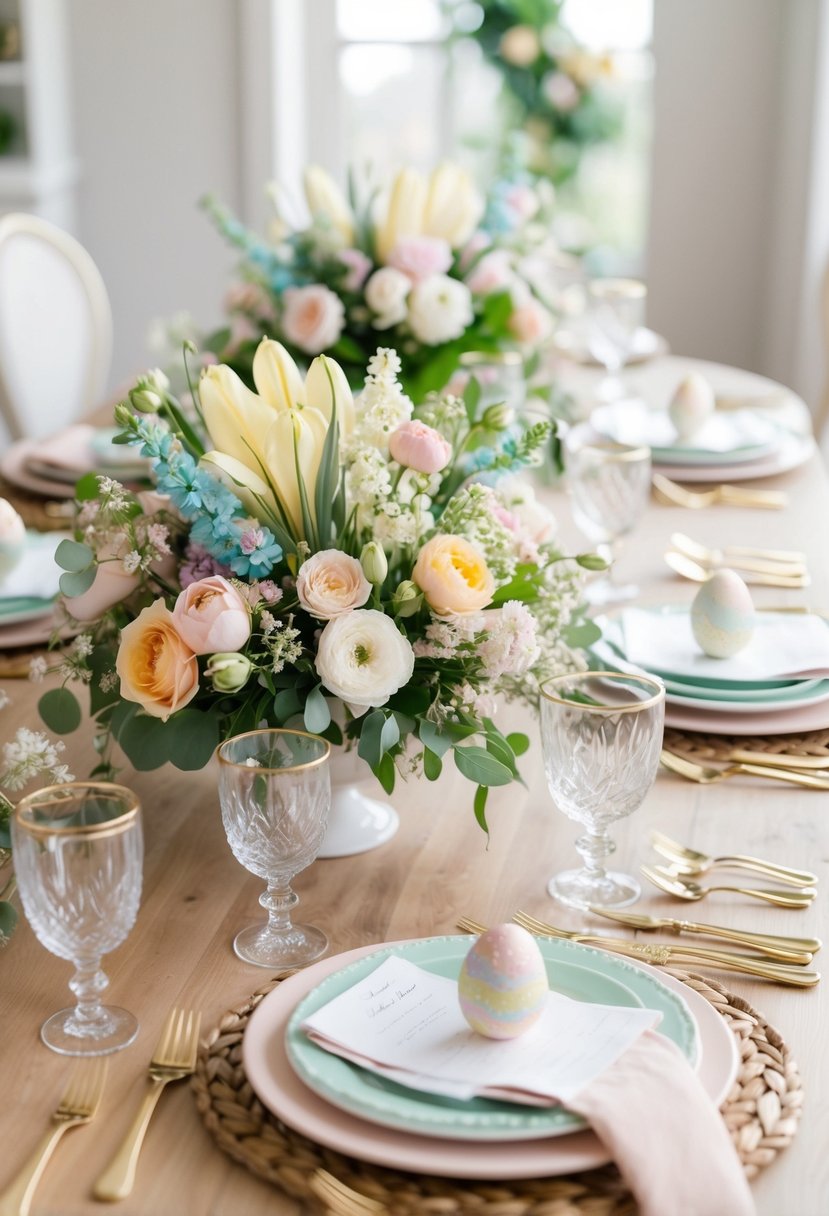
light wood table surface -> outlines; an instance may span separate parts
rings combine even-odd
[[[109,999],[137,1013],[142,1027],[136,1044],[112,1057],[102,1109],[92,1126],[73,1132],[59,1148],[36,1194],[33,1212],[42,1216],[90,1216],[103,1210],[91,1197],[91,1185],[119,1142],[139,1100],[145,1068],[167,1010],[174,1004],[201,1007],[205,1027],[263,983],[268,973],[238,961],[230,945],[237,928],[258,917],[260,884],[233,860],[221,826],[214,769],[189,775],[167,767],[149,774],[122,773],[144,804],[146,847],[143,900],[136,926],[124,945],[103,962],[111,981]],[[576,826],[554,810],[545,787],[536,727],[528,721],[534,744],[520,765],[529,785],[491,791],[488,813],[492,832],[489,848],[472,815],[471,787],[454,772],[446,772],[437,786],[414,780],[394,794],[402,827],[391,843],[363,856],[317,862],[296,880],[303,918],[324,928],[337,952],[365,944],[452,932],[461,913],[492,923],[507,919],[519,906],[570,928],[583,919],[554,905],[544,890],[550,873],[573,863]],[[826,936],[825,890],[829,885],[829,795],[745,779],[703,788],[662,772],[641,810],[615,827],[618,866],[635,869],[646,856],[648,831],[656,826],[707,852],[746,851],[819,872],[825,891],[809,911],[793,912],[718,893],[692,909],[703,919],[758,931]],[[644,601],[690,600],[694,588],[671,575],[660,559],[669,535],[680,527],[705,543],[748,543],[807,550],[815,584],[808,593],[757,591],[758,604],[803,603],[829,608],[829,554],[826,547],[829,483],[817,457],[806,467],[769,483],[791,490],[791,507],[780,513],[717,508],[698,513],[653,505],[621,560],[620,575],[641,582]],[[43,1130],[72,1064],[43,1047],[37,1034],[43,1019],[68,1002],[69,965],[46,953],[24,920],[0,960],[0,1188],[12,1176]],[[285,1216],[302,1210],[223,1156],[203,1128],[187,1084],[178,1084],[163,1097],[147,1136],[134,1194],[116,1209],[124,1216]],[[730,974],[710,972],[761,1010],[795,1050],[807,1091],[802,1126],[793,1144],[753,1185],[760,1216],[823,1216],[829,1201],[829,1047],[826,987],[801,992]],[[0,716],[0,733],[9,736],[18,725],[39,726],[35,705],[42,688],[11,680],[5,685],[14,703]],[[75,774],[88,773],[93,757],[88,728],[68,738],[68,756]],[[688,907],[660,896],[646,885],[641,910],[681,915]],[[506,708],[498,715],[516,727],[526,716]],[[562,496],[551,495],[562,520],[569,514]],[[689,1144],[689,1168],[704,1168]]]

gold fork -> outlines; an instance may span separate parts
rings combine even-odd
[[[663,748],[660,757],[662,765],[669,770],[699,784],[713,784],[741,775],[755,776],[797,785],[807,788],[825,791],[829,790],[829,774],[820,774],[787,768],[776,768],[770,764],[733,763],[724,768],[700,765]]]
[[[652,483],[658,497],[672,505],[693,509],[699,509],[722,503],[730,505],[771,509],[779,509],[788,505],[788,495],[781,491],[757,490],[726,485],[719,485],[703,491],[691,491],[655,471],[652,476]]]
[[[325,1205],[331,1216],[369,1216],[387,1212],[386,1206],[381,1202],[362,1195],[340,1181],[326,1170],[317,1169],[312,1176],[309,1184],[312,1191]]]
[[[97,1058],[78,1062],[73,1069],[57,1107],[52,1116],[52,1125],[15,1178],[0,1196],[0,1216],[27,1216],[36,1187],[59,1140],[68,1129],[91,1122],[95,1115],[104,1089],[107,1067],[106,1060]]]
[[[166,1019],[148,1069],[149,1085],[133,1122],[125,1138],[109,1165],[96,1181],[93,1193],[97,1199],[111,1201],[122,1199],[129,1195],[134,1184],[137,1162],[150,1119],[160,1096],[167,1084],[190,1075],[195,1070],[201,1017],[200,1013],[173,1008]]]
[[[701,875],[715,867],[725,867],[755,871],[795,886],[812,886],[818,882],[818,876],[810,872],[783,866],[754,856],[739,854],[714,857],[687,847],[658,831],[652,831],[650,840],[653,848],[672,862],[675,869],[684,876],[693,877]]]
[[[809,987],[819,983],[820,973],[806,970],[799,966],[781,964],[734,952],[713,950],[702,947],[679,945],[642,943],[628,939],[611,938],[600,935],[560,929],[520,911],[511,918],[515,923],[537,936],[545,936],[593,946],[658,966],[684,963],[753,975],[792,986]],[[466,918],[458,920],[458,927],[470,932],[483,932],[483,927]]]
[[[721,885],[704,887],[688,879],[682,879],[658,866],[651,867],[643,865],[640,869],[641,873],[656,886],[675,897],[689,901],[699,901],[711,892],[726,891],[747,895],[777,906],[795,909],[801,909],[809,906],[815,898],[816,892],[815,888],[805,888],[789,891],[782,891],[769,888],[747,888],[730,885]]]
[[[806,553],[796,551],[758,548],[743,546],[727,546],[723,549],[711,548],[681,532],[673,532],[670,538],[670,545],[676,549],[702,564],[716,564],[733,565],[742,559],[759,560],[785,567],[805,568],[807,561]]]
[[[802,589],[810,585],[810,578],[808,574],[773,573],[761,573],[742,570],[741,574],[745,582],[754,585],[786,589]],[[703,583],[708,581],[712,573],[710,569],[701,565],[684,554],[669,549],[664,555],[664,561],[674,572],[691,581]]]

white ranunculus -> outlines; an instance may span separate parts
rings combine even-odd
[[[427,345],[438,345],[461,336],[473,320],[471,293],[465,284],[446,275],[433,275],[415,286],[409,296],[409,324],[414,335],[419,341]]]
[[[398,630],[392,618],[379,611],[371,609],[357,609],[328,622],[321,634],[315,664],[322,683],[333,694],[358,711],[384,705],[393,694],[410,680],[414,666],[414,654],[410,643]]]
[[[373,273],[366,283],[365,290],[366,303],[375,315],[372,323],[375,329],[388,329],[406,318],[406,299],[411,289],[411,279],[399,270],[392,267],[382,267]]]

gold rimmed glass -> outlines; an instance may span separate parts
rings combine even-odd
[[[586,594],[592,604],[606,604],[633,598],[638,594],[638,586],[617,582],[616,565],[621,540],[633,530],[643,516],[649,499],[651,480],[651,452],[649,447],[623,445],[597,436],[586,427],[575,427],[567,436],[564,446],[564,460],[574,522],[596,546],[598,552],[610,562],[608,574],[590,585]]]
[[[587,284],[588,318],[588,344],[591,354],[605,368],[607,375],[599,390],[598,396],[608,400],[624,395],[624,387],[617,377],[632,354],[634,336],[643,323],[647,296],[646,284],[638,280],[625,278],[596,278]]]
[[[267,882],[267,889],[258,900],[268,913],[268,921],[242,930],[234,939],[234,951],[245,961],[262,967],[281,968],[302,966],[321,956],[329,946],[326,935],[314,926],[292,924],[291,913],[299,900],[289,883],[316,859],[325,833],[331,804],[329,764],[330,745],[319,736],[289,729],[260,729],[231,738],[218,747],[220,801],[224,826],[233,855],[248,870]]]
[[[589,672],[559,676],[545,683],[541,691],[541,733],[546,775],[550,792],[558,808],[587,829],[575,842],[584,867],[555,875],[548,884],[549,895],[570,907],[618,909],[637,900],[642,890],[634,877],[605,869],[607,859],[616,848],[607,831],[611,824],[638,809],[655,780],[663,738],[665,690],[661,682],[649,677],[617,672]]]
[[[69,984],[77,1004],[52,1015],[40,1028],[43,1042],[58,1053],[70,1055],[103,1055],[122,1049],[135,1039],[139,1021],[128,1011],[100,1003],[109,981],[101,968],[101,959],[124,941],[136,921],[142,885],[143,841],[139,800],[128,788],[104,782],[78,782],[47,787],[20,800],[11,822],[15,871],[24,911],[39,940],[50,952],[74,963],[75,973]]]

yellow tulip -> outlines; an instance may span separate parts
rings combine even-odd
[[[412,169],[404,169],[396,175],[385,215],[376,232],[376,248],[380,262],[385,263],[400,238],[422,235],[424,211],[426,199],[426,184],[421,174]]]
[[[345,247],[353,246],[355,237],[354,221],[351,209],[343,193],[328,173],[318,166],[309,166],[305,171],[304,180],[305,195],[312,218],[323,216],[341,236]]]
[[[314,496],[318,471],[328,429],[328,421],[318,409],[307,406],[278,412],[266,438],[264,449],[264,462],[297,536],[304,536],[297,466],[304,485],[311,516],[315,519]]]
[[[347,437],[351,434],[354,424],[354,399],[346,376],[339,364],[322,354],[313,360],[306,376],[305,389],[307,404],[319,410],[330,424],[332,409],[332,383],[333,385],[333,400],[336,404],[337,415],[341,437]]]
[[[201,458],[200,464],[225,485],[238,497],[250,514],[264,522],[268,522],[268,511],[262,508],[262,499],[278,520],[274,497],[262,473],[254,471],[251,465],[256,458],[249,452],[247,461],[243,462],[221,451],[206,452]]]
[[[423,226],[424,235],[446,240],[452,248],[458,248],[466,242],[474,230],[482,214],[483,202],[468,172],[455,164],[443,163],[434,170],[430,177],[424,211]]]
[[[259,452],[265,435],[276,417],[274,408],[246,387],[236,373],[224,365],[213,365],[204,370],[200,383],[199,392],[205,423],[215,448],[253,468],[251,450]]]
[[[306,402],[305,388],[301,374],[294,360],[283,346],[275,340],[264,338],[260,343],[254,356],[252,368],[254,380],[258,394],[271,406],[277,409],[287,409]]]

